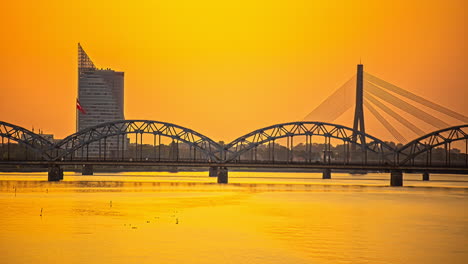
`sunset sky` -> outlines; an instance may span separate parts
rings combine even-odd
[[[207,0],[187,1],[163,0],[133,1],[5,1],[0,10],[0,52],[2,59],[0,66],[0,120],[29,128],[41,129],[60,138],[75,132],[75,102],[77,94],[77,43],[80,43],[97,66],[125,72],[125,115],[127,119],[144,119],[164,121],[191,128],[216,140],[228,141],[258,128],[278,123],[301,120],[354,74],[358,63],[361,59],[366,71],[381,78],[463,114],[468,116],[468,41],[467,0],[380,1],[249,0],[223,1]],[[387,134],[369,116],[368,133],[378,136]],[[351,127],[352,120],[344,118],[338,121]]]

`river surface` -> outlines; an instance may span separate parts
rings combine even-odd
[[[404,187],[389,187],[389,174],[350,175],[333,173],[331,180],[321,180],[321,174],[303,173],[229,172],[229,185],[218,185],[215,178],[207,177],[208,172],[185,172],[173,173],[155,172],[111,173],[86,176],[66,172],[63,182],[47,182],[47,173],[0,173],[0,263],[240,263],[468,263],[468,176],[431,175],[431,181],[423,182],[419,174],[405,175]]]

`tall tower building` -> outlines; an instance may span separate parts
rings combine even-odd
[[[124,72],[118,72],[109,68],[103,69],[96,68],[93,62],[78,42],[78,85],[77,112],[77,131],[106,122],[126,119],[124,117]],[[108,139],[105,147],[101,146],[99,151],[99,144],[94,144],[90,145],[89,152],[89,156],[96,156],[105,149],[108,155],[117,151],[118,143],[116,138]]]

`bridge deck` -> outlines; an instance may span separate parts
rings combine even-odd
[[[130,167],[143,166],[157,166],[180,167],[205,167],[203,168],[214,167],[241,168],[262,169],[311,169],[320,170],[327,169],[343,171],[353,171],[358,170],[388,172],[398,170],[405,172],[425,172],[434,173],[457,174],[468,174],[468,167],[442,166],[433,166],[429,167],[416,165],[412,166],[376,165],[368,164],[369,165],[353,164],[338,164],[308,163],[278,162],[272,163],[250,162],[231,162],[227,163],[207,162],[181,161],[176,162],[172,161],[95,161],[89,160],[87,161],[0,161],[0,167],[5,166],[36,166],[47,167],[53,165],[63,166],[72,165],[118,166]]]

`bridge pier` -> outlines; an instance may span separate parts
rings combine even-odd
[[[331,169],[325,169],[323,170],[322,179],[331,179]]]
[[[218,175],[218,173],[219,167],[209,167],[209,177],[217,177]]]
[[[424,172],[422,176],[422,180],[425,181],[429,181],[430,179],[430,174],[428,172]]]
[[[175,173],[179,172],[178,171],[178,167],[174,166],[170,166],[168,169],[168,172]]]
[[[396,171],[391,171],[390,180],[390,186],[394,187],[403,186],[403,172],[400,170],[394,170]]]
[[[228,171],[226,167],[219,167],[217,175],[217,182],[220,184],[227,184],[228,182]]]
[[[93,165],[83,165],[82,168],[82,175],[93,175],[94,170],[93,169]]]
[[[56,165],[52,165],[48,167],[48,181],[58,181],[63,180],[63,169],[59,167],[61,166]]]

